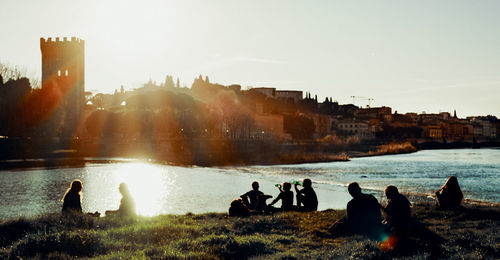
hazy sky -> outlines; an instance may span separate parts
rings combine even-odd
[[[291,1],[186,0],[172,1],[56,1],[0,0],[0,62],[22,67],[39,77],[41,68],[40,37],[78,37],[85,40],[86,77],[86,89],[110,93],[124,85],[126,89],[136,88],[150,79],[163,83],[167,74],[180,78],[182,85],[190,86],[198,74],[208,75],[211,81],[223,84],[241,84],[244,88],[248,86],[309,91],[321,101],[327,96],[342,103],[352,103],[352,95],[374,98],[372,106],[387,105],[401,113],[411,111],[433,113],[457,110],[458,117],[492,114],[500,116],[500,1],[439,1],[435,0],[401,1]],[[355,105],[366,105],[368,101],[357,99]]]

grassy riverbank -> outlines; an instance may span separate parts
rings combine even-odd
[[[415,232],[407,243],[409,247],[385,253],[378,248],[381,242],[360,236],[354,236],[334,238],[324,237],[324,231],[336,220],[345,214],[343,210],[331,210],[309,213],[294,212],[245,218],[228,218],[222,213],[194,215],[167,215],[152,217],[141,217],[137,219],[95,218],[84,216],[65,218],[58,214],[48,215],[33,219],[18,219],[0,223],[0,259],[17,258],[61,258],[86,257],[106,259],[113,258],[192,258],[215,259],[221,258],[232,259],[258,258],[263,259],[344,258],[390,258],[395,257],[424,259],[430,257],[457,258],[494,258],[500,255],[500,236],[497,231],[500,227],[500,211],[497,207],[468,204],[465,209],[458,212],[436,210],[432,204],[416,204],[412,211],[417,221],[423,224],[420,229],[426,232]]]

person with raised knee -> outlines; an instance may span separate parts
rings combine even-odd
[[[332,235],[355,234],[363,234],[373,236],[378,236],[383,229],[382,222],[381,206],[378,201],[373,195],[362,193],[359,184],[355,182],[353,182],[348,185],[348,191],[352,198],[348,203],[346,209],[346,216],[335,223],[329,230]]]
[[[312,187],[312,182],[309,178],[305,178],[302,183],[303,189],[299,190],[298,187],[299,183],[295,183],[296,196],[298,209],[302,211],[316,211],[318,206],[318,201],[317,196],[313,188]]]

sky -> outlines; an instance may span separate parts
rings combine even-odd
[[[131,1],[19,0],[0,0],[0,63],[24,68],[32,77],[41,77],[40,37],[77,37],[85,40],[85,89],[109,94],[122,85],[127,89],[137,88],[150,79],[160,84],[168,74],[179,78],[182,85],[190,86],[197,75],[208,75],[210,81],[226,85],[239,83],[243,87],[274,87],[281,90],[301,90],[318,96],[319,102],[330,96],[341,104],[352,103],[364,107],[372,97],[371,106],[390,106],[399,113],[412,112],[436,113],[457,111],[459,117],[490,114],[500,116],[500,1],[425,0],[413,1],[336,1],[256,0],[252,1],[228,0]]]

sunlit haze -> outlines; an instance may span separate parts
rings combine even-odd
[[[419,112],[435,113],[456,110],[459,117],[490,114],[500,116],[500,32],[500,1],[251,1],[218,0],[208,1],[24,1],[3,0],[0,9],[0,22],[3,26],[0,44],[0,62],[26,68],[29,75],[40,77],[41,66],[40,37],[78,37],[85,40],[85,89],[111,93],[122,85],[127,89],[137,88],[150,79],[161,84],[169,74],[180,78],[181,84],[190,87],[194,78],[201,74],[209,77],[211,82],[247,86],[307,91],[318,95],[318,102],[329,96],[341,103],[352,103],[350,96],[360,96],[373,98],[372,106],[389,106],[400,112]],[[355,100],[355,105],[366,106],[367,100]]]

